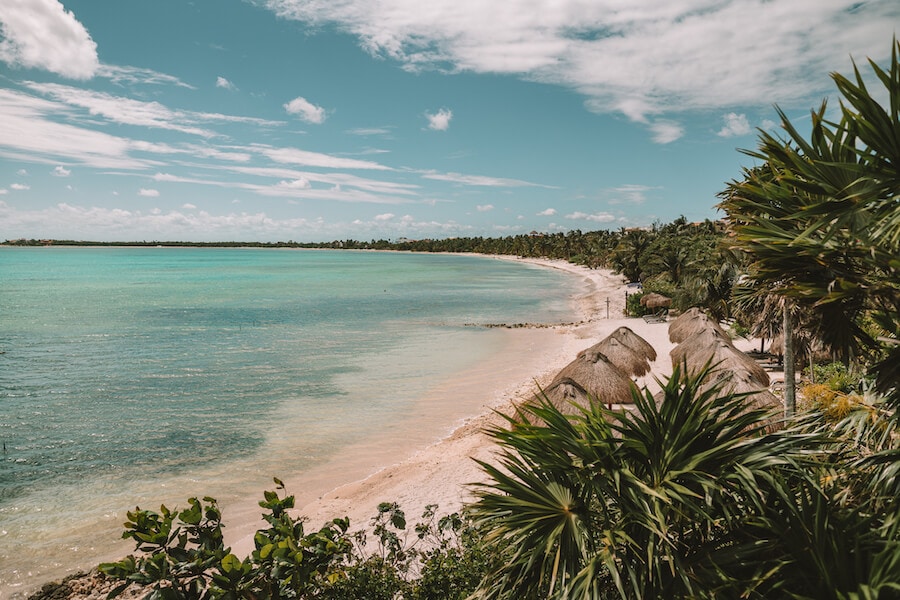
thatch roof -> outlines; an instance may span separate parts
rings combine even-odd
[[[652,345],[643,338],[634,333],[629,327],[621,326],[608,336],[615,339],[629,347],[640,355],[645,357],[649,361],[655,361],[657,357],[656,351]]]
[[[676,343],[680,343],[688,337],[697,332],[704,329],[713,329],[720,333],[723,338],[728,339],[728,334],[723,330],[719,324],[709,317],[697,307],[693,307],[669,323],[669,337],[671,342]]]
[[[673,366],[681,364],[685,358],[689,358],[689,363],[692,364],[699,361],[693,360],[696,354],[706,352],[706,348],[712,348],[721,342],[731,345],[730,339],[719,330],[712,328],[701,328],[684,339],[670,351]],[[705,355],[708,359],[709,354]]]
[[[757,362],[745,353],[737,349],[728,341],[721,338],[712,330],[703,330],[689,337],[671,351],[670,355],[674,366],[684,362],[689,370],[696,370],[703,367],[708,361],[718,371],[746,373],[752,381],[761,387],[767,387],[770,381],[768,374]]]
[[[602,353],[592,348],[583,351],[570,363],[560,371],[551,383],[550,388],[564,379],[570,379],[581,387],[593,400],[607,404],[620,404],[633,402],[632,393],[633,382]]]
[[[743,399],[747,410],[766,410],[773,411],[774,415],[767,425],[766,430],[772,431],[780,427],[780,411],[784,409],[783,401],[770,391],[767,387],[759,385],[748,373],[737,371],[719,371],[703,385],[701,389],[708,389],[717,383],[721,383],[723,392],[735,394],[749,394]]]
[[[543,390],[543,396],[555,407],[564,414],[577,414],[577,406],[588,408],[590,405],[589,396],[586,390],[576,382],[570,378],[566,377],[553,382],[549,387]]]
[[[609,336],[594,346],[584,352],[593,351],[602,353],[611,363],[622,371],[625,375],[640,377],[650,371],[650,365],[647,357],[639,353],[619,340],[611,336]]]
[[[640,299],[640,304],[649,308],[669,307],[671,304],[671,298],[665,296],[654,292],[652,292],[642,296]]]

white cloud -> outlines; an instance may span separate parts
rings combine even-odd
[[[437,131],[446,131],[449,127],[450,122],[453,116],[452,110],[442,108],[433,114],[429,113],[424,113],[428,121],[428,128]]]
[[[564,216],[568,219],[579,220],[584,220],[593,222],[606,223],[614,221],[615,217],[611,214],[607,213],[600,213],[590,214],[582,212],[575,212]]]
[[[4,39],[0,43],[0,59],[12,66],[43,69],[71,79],[88,79],[94,76],[99,67],[96,45],[83,25],[58,0],[3,0],[0,12],[0,25]]]
[[[214,132],[198,127],[187,114],[172,110],[157,102],[146,102],[63,85],[30,83],[29,88],[71,105],[86,109],[91,115],[104,117],[116,123],[171,130],[204,137],[214,137]]]
[[[889,43],[900,17],[900,4],[893,0],[778,0],[676,0],[662,3],[657,0],[509,0],[499,3],[470,0],[372,0],[264,0],[276,14],[317,26],[332,25],[356,37],[367,52],[401,62],[405,69],[510,74],[528,80],[564,86],[584,95],[589,110],[622,113],[639,122],[653,115],[735,107],[798,103],[804,107],[833,88],[823,73],[848,69],[848,57],[883,59],[890,55]]]
[[[240,122],[263,126],[274,126],[282,123],[250,117],[244,117],[214,113],[174,110],[158,102],[147,102],[64,85],[48,83],[24,82],[30,89],[70,105],[85,109],[92,116],[101,116],[116,123],[168,130],[209,138],[216,136],[215,132],[199,125],[208,122]]]
[[[45,209],[33,210],[18,210],[0,204],[0,237],[63,237],[77,230],[82,239],[113,240],[157,239],[164,240],[182,239],[203,240],[253,239],[268,240],[297,238],[299,234],[319,236],[323,231],[337,236],[342,225],[331,228],[325,223],[299,218],[275,219],[263,213],[238,213],[212,214],[206,211],[184,212],[180,210],[165,211],[157,209],[146,211],[77,206],[64,203]]]
[[[409,198],[383,194],[377,194],[361,189],[345,187],[338,183],[329,188],[311,187],[303,187],[290,181],[281,181],[274,184],[257,184],[245,183],[228,185],[228,187],[234,187],[264,196],[292,198],[302,198],[320,200],[330,202],[343,202],[385,204],[402,204],[412,202]]]
[[[160,194],[158,190],[154,189],[141,188],[139,191],[139,195],[145,197],[158,197]]]
[[[373,193],[386,195],[415,196],[420,188],[416,185],[360,177],[345,173],[321,173],[284,168],[227,166],[223,170],[257,177],[284,180],[305,180],[331,186],[341,186],[358,189]]]
[[[354,135],[364,136],[381,135],[387,135],[391,133],[391,129],[388,127],[375,127],[373,128],[358,128],[350,130],[349,129],[347,133]]]
[[[184,183],[242,190],[265,196],[271,196],[371,203],[394,204],[414,202],[420,188],[415,185],[360,177],[345,173],[323,173],[279,167],[254,167],[225,165],[207,166],[212,171],[222,171],[269,180],[263,183],[251,183],[245,180],[236,181],[233,177],[218,179],[211,178],[187,177],[159,172],[152,176],[153,181],[173,183]],[[312,183],[322,183],[322,186],[313,187]]]
[[[677,140],[684,135],[684,129],[679,123],[668,120],[658,120],[651,123],[649,127],[653,135],[653,139],[656,143],[663,144],[667,144]]]
[[[119,66],[102,64],[95,75],[105,78],[118,85],[172,85],[189,89],[196,89],[195,87],[181,81],[177,77],[162,73],[153,70],[130,66]]]
[[[553,187],[520,180],[474,175],[468,175],[456,173],[439,173],[432,171],[424,171],[422,177],[426,179],[444,181],[476,186],[493,187],[538,187],[551,188]]]
[[[216,87],[226,89],[232,91],[236,91],[237,89],[235,85],[230,81],[222,76],[218,76],[216,82]]]
[[[283,180],[276,184],[280,187],[288,189],[310,189],[311,187],[310,181],[302,177],[291,181]]]
[[[494,209],[494,207],[491,203],[486,205],[477,205],[475,209],[479,212],[486,212],[490,211]]]
[[[21,191],[30,190],[30,186],[26,184],[14,183],[10,185],[10,188],[14,190]]]
[[[8,190],[4,188],[0,188],[0,195],[4,195],[8,194]]]
[[[175,182],[182,181],[181,177],[166,173],[156,173],[153,177],[153,181]]]
[[[67,111],[64,105],[8,90],[0,89],[0,140],[0,156],[21,157],[24,153],[30,161],[55,163],[62,162],[82,164],[100,168],[144,169],[152,163],[129,156],[132,141],[101,132],[53,121],[50,117]]]
[[[355,220],[351,223],[356,231],[383,236],[392,236],[416,238],[427,237],[435,237],[455,235],[465,235],[471,232],[473,228],[453,221],[442,222],[431,220],[419,220],[412,215],[406,214],[399,218],[391,214],[389,218],[380,218],[388,215],[378,215],[371,221]]]
[[[550,208],[549,208],[535,214],[538,216],[552,216],[556,214],[557,213],[556,209]]]
[[[615,195],[609,200],[609,204],[643,204],[646,200],[646,193],[657,188],[649,186],[633,184],[626,184],[610,190]]]
[[[28,176],[28,173],[26,169],[20,169],[17,171],[17,175],[22,176]]]
[[[250,147],[255,151],[266,156],[276,162],[284,164],[294,164],[312,167],[343,169],[391,170],[390,168],[374,162],[337,157],[325,154],[301,150],[294,148],[278,148],[258,145]]]
[[[163,155],[186,154],[196,158],[204,158],[243,163],[249,162],[253,155],[246,151],[236,152],[231,149],[197,144],[181,144],[176,147],[168,144],[148,142],[141,140],[131,140],[129,144],[130,148],[136,151]]]
[[[304,239],[323,240],[336,239],[348,236],[360,238],[379,237],[405,237],[414,238],[471,235],[473,227],[452,221],[423,220],[407,214],[400,218],[346,221],[332,221],[321,218],[274,217],[262,212],[229,212],[215,214],[202,210],[129,210],[118,208],[86,207],[63,203],[44,209],[24,210],[12,207],[0,202],[0,239],[27,237],[41,238],[45,237],[58,238],[76,235],[81,239],[108,240],[138,240],[142,239],[215,241],[239,239],[270,240]]]
[[[725,124],[717,135],[723,137],[730,137],[741,136],[749,134],[752,130],[745,114],[737,114],[732,112],[727,114],[723,117]]]
[[[298,97],[283,105],[285,110],[290,114],[296,115],[303,121],[314,124],[320,124],[324,122],[326,118],[326,112],[324,108],[315,105],[311,103],[303,97]]]
[[[189,203],[182,205],[182,209],[193,210],[197,209],[197,207],[196,205]]]
[[[386,213],[382,214],[379,214],[374,217],[376,221],[388,221],[394,218],[396,216],[392,213]]]
[[[67,177],[71,175],[71,170],[67,169],[60,165],[59,165],[54,168],[53,174],[58,177]]]

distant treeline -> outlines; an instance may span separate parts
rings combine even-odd
[[[660,236],[675,237],[697,243],[697,236],[718,238],[724,229],[722,222],[688,223],[683,216],[668,224],[656,224],[647,228],[589,231],[574,230],[564,233],[531,233],[497,238],[485,237],[460,237],[441,239],[410,240],[402,238],[393,241],[384,239],[365,241],[350,239],[325,242],[298,242],[294,241],[262,242],[227,241],[223,242],[149,241],[109,242],[45,239],[29,239],[7,240],[3,245],[16,246],[51,246],[198,247],[305,248],[316,249],[390,250],[403,251],[498,254],[535,258],[561,259],[592,268],[602,267],[620,269],[629,279],[638,280],[645,269],[638,266],[641,252]]]
[[[724,223],[709,221],[690,223],[683,216],[668,224],[657,223],[650,227],[585,232],[575,230],[564,233],[532,233],[498,238],[482,237],[465,237],[413,240],[406,239],[361,241],[350,239],[327,242],[236,242],[149,241],[111,242],[23,239],[5,241],[8,246],[67,246],[281,248],[408,251],[416,252],[477,253],[563,260],[590,268],[606,268],[622,275],[630,282],[642,282],[645,291],[655,291],[673,298],[673,307],[701,305],[718,314],[728,301],[737,272],[729,266],[720,248],[725,229]],[[639,304],[633,310],[640,311]]]

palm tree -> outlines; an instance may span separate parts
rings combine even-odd
[[[641,280],[641,257],[652,241],[652,237],[649,232],[635,229],[629,230],[622,229],[619,241],[611,253],[610,260],[612,267],[630,281],[635,282]]]
[[[879,349],[878,334],[895,339],[900,331],[900,263],[896,258],[900,252],[900,170],[900,66],[896,39],[889,72],[871,63],[879,82],[885,86],[889,103],[885,109],[870,94],[857,68],[854,82],[838,74],[832,75],[843,98],[841,118],[837,123],[825,120],[826,104],[812,114],[813,128],[806,140],[779,109],[788,140],[783,140],[761,131],[758,151],[746,153],[764,162],[762,166],[745,171],[743,181],[730,183],[719,206],[728,213],[735,247],[747,253],[750,279],[814,316],[815,335],[844,360],[857,360]],[[882,350],[885,358],[872,368],[881,391],[892,396],[900,407],[900,345]],[[874,323],[878,331],[873,332],[868,323]]]
[[[735,264],[726,259],[713,270],[704,270],[686,278],[684,288],[684,292],[689,300],[688,305],[704,308],[708,315],[720,322],[733,316],[733,304],[732,300],[733,290],[739,277],[739,272]]]

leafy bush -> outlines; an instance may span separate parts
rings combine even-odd
[[[846,393],[853,391],[859,391],[861,383],[861,379],[858,375],[854,374],[848,366],[840,362],[832,362],[825,364],[817,364],[812,366],[812,372],[808,367],[804,369],[804,373],[818,384],[822,384],[835,391]]]
[[[314,533],[305,534],[302,519],[291,517],[288,512],[294,505],[294,496],[279,496],[285,486],[276,478],[277,491],[266,491],[260,506],[266,510],[263,517],[270,527],[256,532],[252,556],[240,560],[223,544],[221,513],[214,498],[188,499],[189,508],[179,511],[162,506],[159,512],[137,509],[129,513],[123,537],[134,539],[138,555],[99,565],[102,574],[123,582],[108,595],[115,598],[133,583],[146,588],[145,600],[217,600],[297,598],[391,600],[401,597],[411,600],[461,600],[473,593],[488,570],[497,567],[498,553],[488,551],[470,519],[456,513],[437,519],[435,504],[427,506],[421,521],[408,530],[406,516],[396,503],[381,503],[370,524],[375,541],[370,549],[366,530],[348,535],[349,519],[335,519]]]
[[[744,394],[731,394],[707,384],[708,370],[686,375],[677,367],[662,389],[660,402],[647,390],[633,392],[634,408],[612,411],[598,401],[569,416],[547,402],[536,404],[488,432],[500,444],[499,465],[481,463],[488,478],[473,509],[488,533],[486,540],[506,540],[506,558],[486,579],[475,597],[481,600],[546,599],[737,598],[813,598],[827,600],[900,598],[900,512],[897,501],[900,466],[896,423],[876,400],[838,425],[823,422],[815,412],[777,432],[765,432],[766,411],[749,408]]]
[[[643,296],[645,292],[639,292],[628,295],[626,301],[626,309],[625,307],[626,316],[635,317],[639,317],[648,314],[652,311],[641,304],[640,300]]]
[[[861,405],[862,397],[856,394],[847,394],[834,389],[826,383],[807,384],[799,389],[799,394],[804,407],[821,413],[830,422],[838,422],[850,415],[852,411]]]
[[[260,506],[268,510],[264,517],[270,527],[257,532],[254,539],[255,549],[250,557],[240,560],[223,543],[221,513],[214,498],[205,497],[202,501],[195,498],[188,499],[189,508],[178,513],[162,505],[159,513],[138,508],[129,513],[123,538],[134,538],[140,557],[130,556],[117,562],[100,564],[100,570],[109,577],[125,581],[109,595],[114,598],[132,583],[148,587],[147,600],[175,600],[253,598],[302,598],[340,576],[339,568],[352,548],[346,535],[349,519],[336,519],[316,532],[305,535],[302,520],[293,518],[286,512],[294,506],[294,496],[279,497],[278,492],[266,491]],[[276,479],[277,489],[284,490],[282,482]]]

